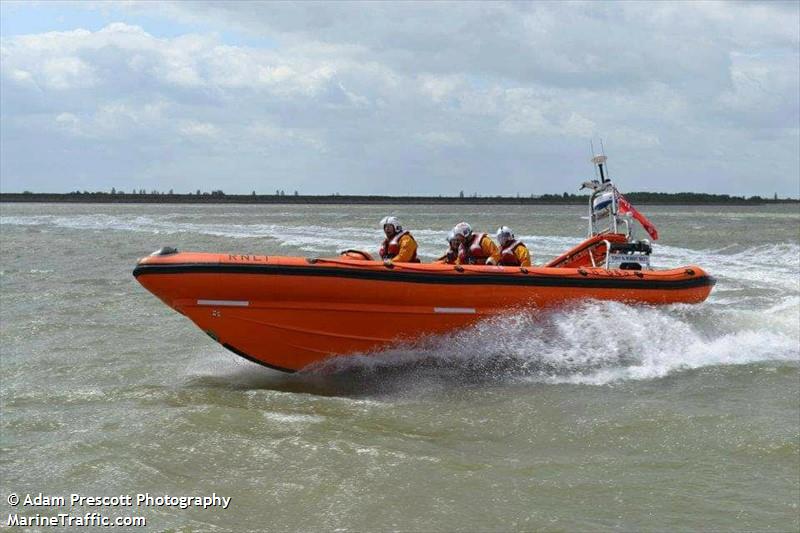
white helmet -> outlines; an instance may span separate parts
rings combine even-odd
[[[389,225],[393,227],[396,233],[402,232],[402,226],[398,218],[394,216],[387,216],[382,219],[380,223],[382,228],[385,228],[386,225]]]
[[[496,234],[498,242],[501,246],[504,246],[515,239],[514,233],[508,226],[502,226],[497,230],[497,234]]]
[[[465,238],[465,239],[469,238],[472,233],[471,227],[468,223],[464,222],[459,222],[453,229],[454,236],[461,236]]]

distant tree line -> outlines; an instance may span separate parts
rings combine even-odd
[[[724,204],[729,203],[740,203],[744,202],[757,204],[771,202],[790,201],[793,199],[779,199],[776,193],[772,198],[765,198],[757,195],[748,197],[742,196],[734,196],[726,194],[714,194],[685,192],[675,193],[639,192],[625,193],[625,197],[632,202],[647,203],[666,203],[689,204],[718,203]]]
[[[672,193],[651,192],[632,192],[623,194],[632,202],[658,204],[743,204],[752,203],[757,204],[775,202],[794,202],[798,199],[780,198],[775,193],[771,199],[760,196],[736,196],[725,194],[695,193],[689,192]],[[466,195],[462,189],[456,198],[439,195],[434,198],[469,201],[471,199],[532,199],[535,203],[576,204],[585,203],[588,199],[588,193],[582,194],[569,193],[536,195],[532,194],[528,197],[521,197],[519,193],[514,196],[492,195],[484,195],[474,192]],[[121,189],[112,188],[110,192],[102,191],[71,191],[66,195],[107,195],[122,196],[127,194],[142,196],[176,196],[180,197],[197,196],[226,197],[226,196],[243,197],[247,195],[228,195],[222,190],[202,191],[198,189],[193,193],[174,193],[173,188],[166,192],[157,190],[133,189],[128,193]],[[328,195],[303,195],[302,198],[320,198],[328,196],[347,198],[395,198],[399,200],[429,198],[424,196],[410,196],[344,195],[337,192]],[[286,196],[284,189],[277,189],[273,195],[260,195],[254,190],[250,193],[250,198],[269,197],[281,197]],[[35,193],[26,190],[22,193],[4,193],[2,194],[59,196],[64,193]],[[296,189],[292,196],[301,197]]]
[[[337,192],[326,195],[301,195],[296,190],[289,196],[281,189],[277,189],[274,194],[258,194],[255,190],[248,194],[227,194],[222,190],[203,191],[198,189],[193,193],[176,193],[171,189],[166,192],[155,190],[133,189],[129,192],[113,188],[110,192],[100,191],[93,192],[76,190],[68,193],[35,193],[28,191],[21,193],[0,193],[0,201],[9,202],[85,202],[108,203],[243,203],[346,204],[462,204],[567,204],[584,205],[588,200],[588,193],[582,194],[566,193],[522,196],[518,192],[515,196],[481,195],[476,192],[467,194],[460,190],[457,196],[392,196],[370,195],[342,195]],[[785,198],[780,200],[775,193],[772,198],[736,196],[725,194],[692,193],[688,192],[674,193],[634,192],[624,194],[633,204],[722,204],[753,205],[769,203],[798,203],[798,199]]]
[[[779,199],[776,193],[772,198],[766,198],[759,196],[736,196],[725,194],[718,194],[683,192],[677,193],[642,192],[622,193],[631,203],[652,204],[757,204],[780,202],[792,202],[798,200],[789,198]],[[532,197],[544,203],[564,204],[563,203],[575,204],[588,202],[587,194],[572,194],[565,192],[561,194],[548,194]]]

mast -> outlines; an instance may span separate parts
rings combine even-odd
[[[609,230],[615,233],[618,231],[618,208],[616,194],[613,183],[608,175],[607,162],[607,157],[604,152],[604,146],[601,138],[600,143],[601,150],[599,154],[594,154],[594,149],[593,144],[590,140],[593,155],[591,161],[595,167],[595,171],[599,173],[600,181],[600,186],[596,188],[594,192],[590,197],[590,228],[589,232],[590,236],[597,234],[599,229],[596,226],[598,213],[595,212],[595,199],[601,196],[606,195],[610,196],[610,206],[608,204]]]
[[[591,140],[590,143],[591,149],[593,157],[592,157],[591,161],[596,167],[599,173],[601,184],[605,184],[605,183],[610,181],[610,178],[606,178],[607,169],[606,164],[607,158],[605,154],[603,142],[601,137],[600,141],[600,145],[601,149],[599,154],[595,154],[594,151],[593,143]]]
[[[605,165],[608,158],[604,155],[595,155],[591,160],[596,166],[599,171],[601,183],[605,183],[610,181],[606,176],[606,172]]]

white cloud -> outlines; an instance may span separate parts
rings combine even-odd
[[[751,55],[736,53],[731,55],[730,77],[732,86],[718,95],[716,101],[723,116],[737,116],[740,120],[744,118],[751,124],[760,127],[798,127],[797,117],[800,112],[800,78],[797,73],[797,69],[786,68],[786,58],[779,55]]]
[[[421,133],[417,137],[424,145],[433,146],[460,147],[469,145],[463,135],[457,132],[435,131]]]
[[[117,21],[95,32],[82,29],[1,38],[0,53],[3,188],[18,188],[21,177],[38,179],[39,188],[72,190],[71,183],[58,184],[45,160],[24,143],[38,143],[88,153],[102,147],[105,162],[76,157],[62,164],[63,173],[95,176],[99,187],[111,168],[122,166],[149,188],[187,174],[216,189],[235,161],[236,176],[225,182],[227,188],[272,190],[290,175],[304,192],[384,192],[390,184],[403,183],[409,192],[435,193],[508,187],[516,191],[525,182],[533,193],[562,191],[566,180],[584,176],[587,139],[603,135],[616,169],[639,189],[696,189],[764,193],[752,178],[765,172],[748,154],[768,153],[773,160],[770,171],[782,194],[796,193],[798,180],[800,16],[796,5],[760,3],[432,3],[163,3],[153,12],[151,3],[130,3],[129,10],[215,27],[215,32],[158,37],[149,29]],[[221,37],[230,34],[269,39],[270,45],[250,46]],[[564,178],[558,184],[536,179],[530,169]]]
[[[55,126],[68,133],[74,135],[80,135],[80,119],[76,115],[66,112],[58,114],[55,118]]]
[[[448,76],[437,76],[426,74],[419,76],[422,91],[428,95],[434,102],[441,103],[446,99],[455,95],[457,90],[463,88],[465,84],[463,78],[460,76],[446,75]]]
[[[9,75],[13,81],[22,84],[26,84],[33,81],[33,77],[31,73],[27,71],[20,69],[12,69],[9,73]]]
[[[179,128],[180,133],[186,136],[196,138],[214,138],[218,136],[219,130],[213,124],[193,121],[185,121]]]
[[[73,57],[59,57],[61,58],[47,59],[42,62],[40,72],[40,85],[59,90],[91,87],[94,82],[94,74],[92,68],[79,58]]]

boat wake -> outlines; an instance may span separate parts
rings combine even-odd
[[[800,313],[800,298],[793,296],[766,310],[750,311],[727,309],[723,306],[702,307],[686,305],[664,307],[632,306],[616,302],[588,302],[566,309],[538,314],[520,313],[492,318],[456,334],[425,339],[408,349],[390,350],[375,354],[334,358],[303,372],[314,375],[352,375],[382,377],[398,376],[453,379],[461,381],[512,380],[531,382],[601,385],[623,381],[656,379],[681,371],[713,366],[742,365],[761,362],[800,363],[800,329],[797,318]]]

